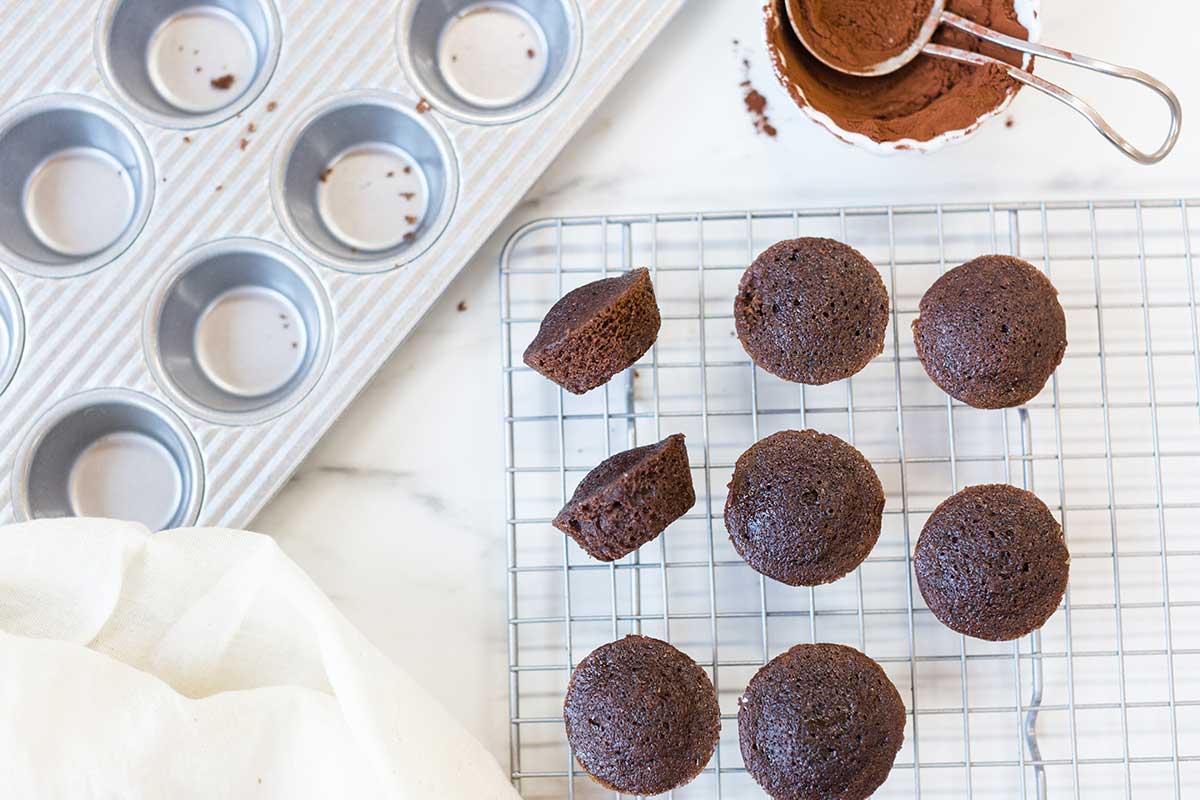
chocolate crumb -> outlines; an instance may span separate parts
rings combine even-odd
[[[394,178],[396,174],[395,171],[388,171],[386,175],[387,178]]]
[[[215,191],[219,192],[223,190],[223,184],[218,184],[216,187]]]
[[[196,66],[195,69],[195,73],[199,74],[203,72],[203,68],[200,66]]]
[[[292,348],[294,349],[298,349],[298,343],[296,342],[292,342]],[[261,780],[260,778],[260,782],[261,784]]]
[[[1010,128],[1014,127],[1015,121],[1013,117],[1009,116],[1005,122],[1005,127]]]
[[[405,221],[410,225],[416,225],[417,221],[417,217],[412,215],[405,215]]]
[[[527,56],[529,59],[533,59],[536,57],[536,53],[532,48],[527,50]]]
[[[422,114],[426,113],[432,109],[431,104],[423,97],[419,99],[419,100],[416,106],[416,111]]]
[[[257,127],[255,123],[251,122],[247,127],[248,133],[252,134],[257,131]]]
[[[402,192],[398,195],[407,199],[405,200],[411,201],[415,198],[415,193],[411,192]]]
[[[319,177],[319,181],[324,184],[328,182],[328,179],[333,172],[335,170],[331,167],[325,169],[320,173]]]
[[[466,301],[460,301],[457,305],[457,311],[461,313],[467,311],[468,307]]]
[[[249,145],[249,140],[242,138],[240,142],[240,150],[245,151]]]
[[[192,138],[189,136],[184,136],[182,141],[186,144],[190,144],[192,142]]]
[[[406,174],[411,174],[412,172],[412,167],[410,166],[405,166],[402,171]]]
[[[458,59],[457,55],[452,53],[451,58],[452,63],[457,63]]]
[[[415,233],[409,232],[403,235],[403,241],[408,242],[412,242],[415,238]]]
[[[266,111],[270,113],[275,111],[278,107],[278,104],[274,101],[269,101],[266,107]]]
[[[232,74],[227,74],[210,81],[211,86],[216,89],[224,91],[232,88],[236,79]]]

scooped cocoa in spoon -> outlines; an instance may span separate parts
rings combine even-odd
[[[925,142],[949,132],[974,129],[984,117],[1002,107],[1021,86],[996,67],[979,67],[923,55],[895,73],[879,77],[858,77],[837,72],[817,60],[795,36],[787,15],[787,0],[768,0],[766,11],[767,44],[776,76],[798,105],[811,108],[821,122],[839,136],[860,135],[876,142]],[[994,29],[1021,38],[1028,38],[1028,32],[1018,19],[1013,0],[949,0],[949,10]],[[1022,55],[944,26],[936,33],[935,42],[984,53],[1019,66]]]
[[[858,72],[901,55],[918,37],[934,6],[934,0],[789,0],[792,23],[802,32],[805,43],[826,64],[852,72]]]

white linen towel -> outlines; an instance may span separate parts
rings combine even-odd
[[[228,530],[188,529],[152,534],[139,525],[96,519],[44,520],[0,528],[0,792],[7,799],[156,798],[363,798],[517,800],[518,796],[493,758],[439,704],[375,648],[337,610],[311,580],[268,536]]]

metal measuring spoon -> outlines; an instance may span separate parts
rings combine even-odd
[[[1180,101],[1170,88],[1147,73],[1003,34],[946,10],[947,0],[934,0],[928,16],[910,45],[899,54],[884,61],[857,68],[827,60],[809,39],[801,20],[800,0],[786,0],[787,11],[794,33],[809,52],[823,64],[842,73],[864,77],[877,77],[895,72],[922,54],[952,59],[960,62],[982,66],[994,65],[1003,69],[1009,76],[1050,96],[1081,114],[1107,139],[1130,158],[1142,164],[1154,164],[1166,157],[1175,146],[1181,130],[1182,112]],[[1150,154],[1140,150],[1117,132],[1091,105],[1064,89],[1025,70],[984,54],[934,43],[931,38],[943,23],[994,44],[1141,84],[1153,90],[1168,104],[1171,114],[1170,130],[1164,143]]]

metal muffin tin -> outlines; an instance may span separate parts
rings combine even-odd
[[[79,514],[123,515],[159,529],[191,524],[244,526],[276,490],[684,1],[678,0],[361,0],[352,4],[290,0],[99,0],[0,1],[0,32],[6,66],[0,80],[0,521]]]

